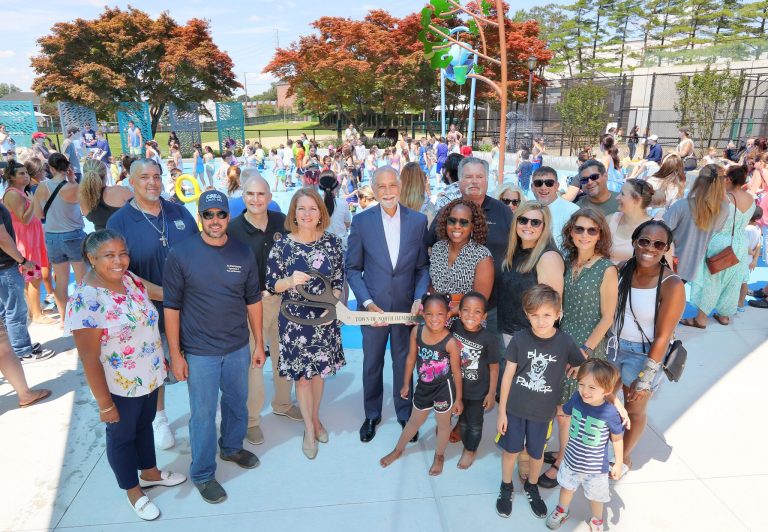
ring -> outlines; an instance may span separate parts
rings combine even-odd
[[[176,178],[175,187],[175,191],[178,198],[184,203],[192,202],[197,200],[201,194],[201,188],[196,178],[188,174],[182,174]],[[191,182],[193,189],[193,195],[189,196],[185,195],[182,188],[182,184],[184,181]]]

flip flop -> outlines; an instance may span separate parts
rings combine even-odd
[[[712,317],[719,323],[724,326],[726,326],[730,324],[730,318],[725,317],[721,316],[720,315],[715,313]]]
[[[51,396],[52,393],[51,390],[45,389],[40,389],[38,397],[27,403],[23,404],[19,403],[19,408],[26,408],[46,399]]]
[[[687,318],[680,320],[680,324],[685,326],[692,327],[700,329],[706,329],[706,325],[702,325],[698,323],[695,319],[696,318]]]

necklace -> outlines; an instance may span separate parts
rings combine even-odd
[[[144,210],[139,206],[135,198],[131,202],[134,207],[141,212],[145,219],[156,232],[160,235],[159,239],[163,247],[168,247],[168,238],[166,235],[166,221],[163,207],[161,201],[160,205],[161,221],[161,225],[159,229],[155,225],[148,217]]]
[[[576,280],[579,276],[582,271],[592,260],[596,255],[593,251],[593,254],[585,261],[581,262],[577,260],[576,265],[573,269],[573,279]]]

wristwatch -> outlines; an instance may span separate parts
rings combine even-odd
[[[590,348],[585,344],[581,344],[580,348],[584,350],[590,356],[592,356],[594,354],[594,350]]]
[[[17,263],[19,266],[23,266],[29,261],[24,257],[22,261],[20,262],[17,261]]]

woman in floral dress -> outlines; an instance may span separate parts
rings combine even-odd
[[[315,271],[329,278],[334,295],[338,298],[343,290],[343,253],[339,237],[325,231],[329,225],[329,215],[319,194],[312,188],[304,188],[297,191],[292,198],[286,219],[286,229],[291,233],[275,243],[269,256],[265,284],[270,292],[283,294],[283,300],[305,301],[295,288],[301,284],[308,293],[321,294],[325,286],[320,280],[309,276],[306,272]],[[278,321],[280,343],[279,374],[296,382],[296,394],[305,425],[302,449],[307,458],[314,459],[318,451],[317,442],[327,443],[328,433],[318,417],[324,386],[324,379],[345,365],[339,323],[334,321],[321,325],[302,325],[289,320],[281,314]],[[302,318],[316,318],[326,311],[305,306],[289,305],[286,310],[292,315]]]
[[[83,242],[84,258],[91,267],[68,301],[65,322],[66,331],[71,331],[90,388],[98,405],[100,420],[106,423],[106,444],[107,456],[120,488],[126,490],[129,504],[139,517],[146,520],[156,519],[160,513],[157,507],[141,490],[155,485],[172,486],[185,482],[186,477],[182,474],[159,470],[156,466],[153,425],[157,404],[158,390],[166,376],[158,324],[158,313],[141,282],[128,273],[129,257],[123,236],[107,229],[88,235]]]

